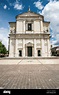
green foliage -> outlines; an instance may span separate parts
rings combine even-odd
[[[0,54],[6,54],[7,52],[7,50],[5,46],[0,42]]]

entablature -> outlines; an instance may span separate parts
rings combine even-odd
[[[42,39],[47,38],[51,37],[49,35],[51,34],[46,34],[40,33],[42,34],[15,34],[17,35],[13,34],[9,34],[10,38],[13,38],[18,39],[16,38],[20,39],[24,39],[22,38],[27,39],[36,39],[34,38],[38,39],[41,38],[39,39],[44,38]]]
[[[36,18],[32,17],[28,17],[30,18],[26,17],[24,18],[17,18],[16,21],[20,20],[21,21],[30,21],[28,20],[33,21],[38,20],[42,20],[42,18],[34,17]]]

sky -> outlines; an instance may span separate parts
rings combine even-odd
[[[51,36],[50,41],[52,46],[55,47],[53,46],[58,46],[59,44],[59,0],[0,0],[0,41],[2,41],[2,42],[6,47],[8,50],[8,41],[9,27],[9,23],[7,22],[13,22],[14,21],[15,22],[16,21],[15,16],[24,12],[27,12],[30,5],[30,10],[34,12],[38,13],[44,16],[44,21],[50,21],[50,34]]]

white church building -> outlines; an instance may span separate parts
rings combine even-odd
[[[51,54],[50,41],[50,37],[49,26],[50,22],[48,22],[44,21],[44,16],[41,15],[33,12],[30,10],[30,7],[29,10],[27,12],[20,14],[16,16],[16,22],[9,22],[10,26],[10,31],[8,39],[9,37],[9,46],[8,44],[9,50],[9,57],[41,57],[39,56],[44,57],[49,57]]]

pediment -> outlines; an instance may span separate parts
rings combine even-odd
[[[34,17],[40,17],[38,16],[43,17],[42,15],[36,13],[29,11],[31,12],[28,12],[21,14],[15,17],[31,17],[29,16]]]
[[[29,45],[32,45],[32,43],[30,42],[26,43]]]
[[[33,46],[33,43],[29,42],[25,45],[28,46]]]
[[[28,12],[27,13],[23,13],[22,15],[19,16],[40,16],[34,13]]]

